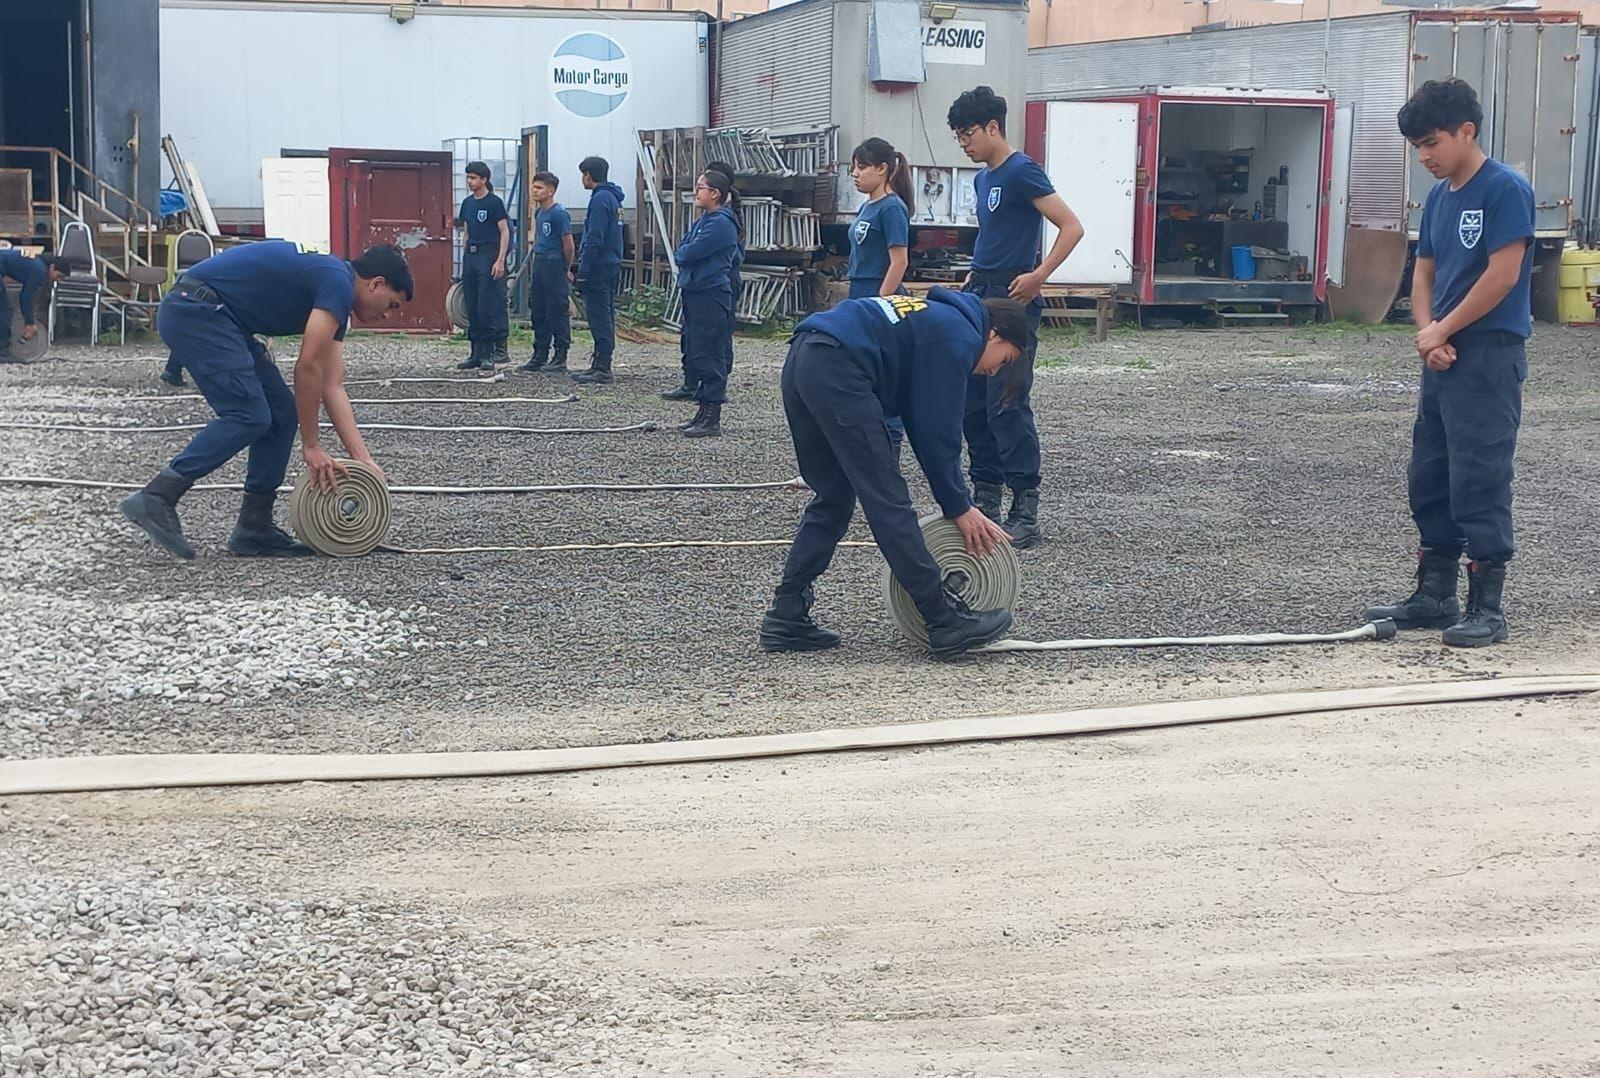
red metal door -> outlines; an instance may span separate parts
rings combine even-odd
[[[452,271],[452,158],[448,152],[330,148],[330,236],[335,255],[352,259],[372,245],[390,243],[404,250],[415,279],[416,298],[375,328],[417,332],[450,332],[445,300]]]

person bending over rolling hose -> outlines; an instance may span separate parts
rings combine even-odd
[[[176,504],[194,483],[248,448],[242,509],[227,546],[237,556],[303,556],[312,553],[273,523],[273,503],[286,472],[298,419],[305,462],[317,489],[330,493],[345,470],[321,445],[319,418],[323,408],[346,451],[355,459],[377,468],[361,437],[343,382],[342,341],[352,314],[367,323],[381,321],[415,295],[413,277],[400,248],[389,245],[374,246],[353,262],[320,253],[303,253],[290,241],[263,241],[230,249],[189,268],[159,305],[156,327],[175,359],[188,370],[216,416],[165,469],[121,504],[121,512],[166,550],[183,559],[194,559],[195,551],[183,534]],[[302,337],[291,392],[264,346],[251,335]]]
[[[45,285],[52,285],[73,272],[71,260],[48,255],[34,259],[13,248],[0,249],[0,363],[20,363],[25,362],[11,354],[12,331],[9,300],[4,291],[4,281],[8,278],[18,281],[21,287],[18,299],[24,326],[22,337],[23,341],[32,341],[37,334],[36,311],[38,290]]]
[[[694,385],[699,411],[679,429],[689,438],[720,436],[720,411],[725,400],[733,322],[733,304],[729,275],[738,255],[738,227],[734,212],[738,202],[729,175],[709,171],[698,178],[694,193],[694,204],[703,211],[675,252],[684,311],[684,333],[687,367],[684,385]]]
[[[969,554],[985,557],[1008,536],[971,503],[961,471],[962,423],[968,380],[975,375],[989,378],[1015,362],[1029,343],[1030,329],[1024,307],[1011,299],[977,297],[936,287],[926,297],[896,296],[849,300],[799,323],[781,375],[783,402],[802,476],[814,494],[804,512],[771,605],[761,622],[760,643],[764,651],[818,651],[839,645],[839,634],[818,626],[810,616],[814,580],[824,572],[849,525],[858,499],[884,558],[923,616],[935,658],[948,659],[1001,638],[1013,623],[1009,610],[973,611],[943,588],[941,573],[927,547],[889,438],[884,416],[897,414],[943,514],[960,528]]]

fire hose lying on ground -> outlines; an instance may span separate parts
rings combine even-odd
[[[351,461],[331,494],[311,487],[308,474],[300,476],[291,497],[290,520],[299,539],[318,553],[338,557],[360,556],[381,548],[392,519],[389,493],[378,472],[366,465]],[[943,575],[945,588],[975,609],[1013,609],[1020,593],[1021,575],[1016,553],[1003,542],[988,556],[975,557],[967,552],[960,530],[953,522],[935,514],[920,521],[927,546]],[[1398,633],[1394,621],[1384,620],[1334,634],[1233,634],[1222,636],[1060,640],[1054,641],[1001,640],[980,650],[984,652],[1089,650],[1111,648],[1246,645],[1347,642],[1392,638]],[[887,606],[898,629],[911,641],[927,646],[928,637],[921,613],[885,566],[884,583]],[[775,545],[781,541],[765,540],[750,542],[729,541],[723,545]],[[442,552],[466,552],[464,548],[442,548]]]

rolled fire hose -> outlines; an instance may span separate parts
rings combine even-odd
[[[973,610],[1013,609],[1020,591],[1020,565],[1010,544],[998,544],[993,554],[979,559],[968,554],[959,529],[952,521],[934,514],[920,521],[925,541],[941,573],[946,590],[961,597]],[[1292,634],[1275,632],[1205,636],[1092,639],[1088,638],[1041,641],[1004,639],[975,650],[984,653],[1094,650],[1128,648],[1230,646],[1266,646],[1392,639],[1399,632],[1394,621],[1386,619],[1341,632]],[[883,579],[890,615],[904,636],[925,647],[929,640],[923,618],[907,592],[885,567]]]
[[[391,500],[385,482],[376,469],[362,462],[345,460],[346,475],[337,478],[335,490],[330,494],[312,487],[310,472],[302,474],[295,484],[290,501],[290,519],[293,529],[302,542],[318,553],[334,557],[358,557],[369,553],[381,543],[388,533],[392,516]]]
[[[991,555],[978,559],[967,553],[961,532],[953,521],[935,513],[919,520],[926,544],[939,568],[946,590],[960,597],[974,610],[1013,609],[1020,591],[1020,571],[1015,553],[1008,543],[999,543]],[[892,619],[903,634],[913,642],[927,646],[928,636],[923,618],[910,596],[885,565],[883,577],[886,600]]]
[[[469,327],[469,318],[463,288],[460,282],[451,283],[446,295],[446,308],[447,316],[454,327],[464,330]]]

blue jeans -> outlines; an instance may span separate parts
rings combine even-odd
[[[1409,502],[1423,547],[1458,556],[1464,551],[1475,562],[1505,563],[1515,552],[1512,511],[1513,460],[1520,423],[1523,387],[1528,371],[1524,339],[1508,332],[1456,338],[1457,359],[1447,371],[1423,370],[1408,476]]]
[[[294,396],[262,347],[245,334],[222,306],[203,303],[176,293],[162,301],[157,314],[157,330],[171,351],[172,359],[187,369],[216,416],[170,463],[173,470],[187,479],[198,480],[221,467],[240,452],[249,449],[244,487],[248,493],[274,492],[283,482],[298,426]]]
[[[610,370],[615,347],[614,302],[620,276],[620,266],[613,264],[592,266],[580,284],[588,324],[594,343],[594,364],[597,369]]]
[[[1029,346],[1017,362],[1025,364],[1023,386],[1015,403],[1003,409],[1004,376],[972,376],[969,380],[964,428],[970,460],[969,475],[974,483],[1006,484],[1016,491],[1034,490],[1040,486],[1041,457],[1038,433],[1030,401],[1038,332],[1044,304],[1037,298],[1026,307],[1031,332]],[[1000,271],[974,271],[965,291],[982,297],[1007,298],[1011,281],[1029,269]]]

